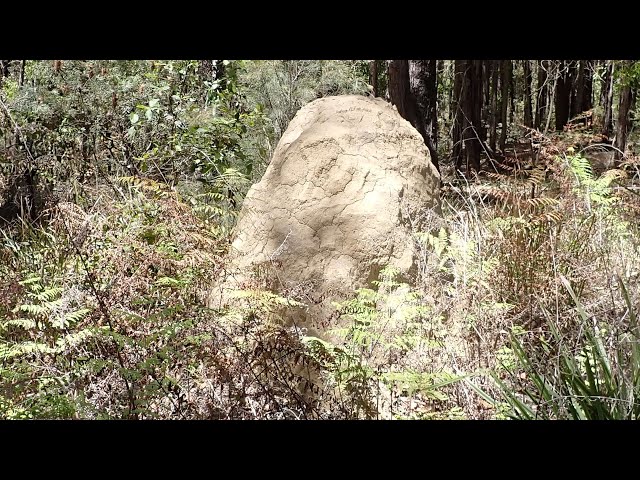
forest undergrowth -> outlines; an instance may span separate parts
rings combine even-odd
[[[332,69],[311,62],[283,67],[213,63],[203,74],[201,63],[171,62],[149,66],[73,63],[62,78],[35,63],[26,74],[43,84],[19,86],[16,80],[5,79],[2,96],[5,143],[0,188],[18,197],[28,190],[32,199],[0,226],[0,418],[111,419],[376,419],[637,418],[640,411],[640,354],[637,319],[640,275],[640,158],[629,152],[617,167],[596,165],[589,154],[603,142],[592,127],[535,136],[535,153],[525,159],[508,156],[465,179],[442,162],[442,217],[428,213],[426,227],[413,233],[422,256],[414,286],[398,282],[396,272],[387,267],[372,286],[354,291],[351,299],[335,306],[342,322],[332,333],[339,341],[322,340],[279,321],[284,309],[301,307],[298,302],[266,291],[260,280],[239,294],[238,306],[216,311],[205,306],[212,280],[222,275],[232,229],[245,192],[262,170],[290,114],[315,95],[364,93],[357,62]],[[101,87],[118,84],[127,93],[116,100]],[[35,165],[39,164],[37,183],[23,174]],[[525,140],[526,130],[513,130],[514,140]]]

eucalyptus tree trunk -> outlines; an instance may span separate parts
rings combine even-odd
[[[466,61],[462,60],[455,60],[454,65],[454,84],[451,92],[452,96],[450,101],[453,125],[452,130],[452,160],[455,165],[459,165],[462,161],[462,155],[463,139],[462,135],[463,129],[463,115],[462,106],[463,100],[462,95],[465,72],[466,65]]]
[[[558,65],[557,78],[555,92],[555,126],[556,130],[561,131],[568,121],[570,112],[570,104],[571,88],[570,73],[568,67],[564,61],[559,61]]]
[[[524,70],[524,126],[531,128],[533,125],[533,118],[531,96],[532,77],[530,64],[529,60],[524,60],[523,66]]]
[[[501,114],[502,126],[499,144],[501,150],[504,150],[507,136],[507,114],[509,99],[509,90],[512,66],[511,60],[502,60],[500,65],[501,75]]]
[[[593,109],[593,75],[594,61],[590,60],[585,61],[584,82],[584,91],[583,104],[582,106],[584,110],[582,111],[587,111]]]
[[[586,96],[587,90],[586,65],[586,61],[580,61],[578,67],[577,78],[575,87],[576,91],[575,101],[575,105],[572,109],[572,116],[577,115],[587,110],[586,106],[587,104]]]
[[[629,118],[629,113],[631,108],[633,95],[632,88],[629,82],[625,81],[622,86],[620,93],[616,131],[615,148],[614,157],[616,161],[616,167],[619,163],[619,161],[623,158],[627,143],[627,137],[630,125]],[[632,64],[629,61],[627,65]]]
[[[369,84],[373,87],[372,94],[375,98],[379,96],[378,82],[379,72],[379,62],[376,60],[370,60],[369,65]]]
[[[457,171],[461,173],[463,164],[468,175],[472,168],[477,171],[480,167],[481,142],[480,137],[482,101],[482,60],[456,60],[456,71],[455,100],[456,110],[453,133],[454,155]]]
[[[498,91],[499,61],[492,61],[493,65],[491,79],[491,88],[490,93],[491,97],[490,101],[491,105],[491,110],[489,132],[489,144],[491,149],[495,152],[496,146],[496,137],[497,139],[496,131],[498,115]]]
[[[436,60],[390,60],[388,66],[388,90],[391,103],[395,105],[400,115],[411,123],[422,136],[429,150],[432,162],[437,169],[439,168],[436,148],[437,142],[437,124],[436,107],[437,95]]]
[[[538,67],[536,97],[536,107],[534,123],[534,127],[539,130],[540,130],[543,121],[546,114],[548,102],[548,76],[547,72],[548,68],[548,61],[543,60],[538,62]]]
[[[21,60],[20,66],[19,79],[19,86],[23,86],[25,81],[26,60]]]
[[[410,90],[417,103],[417,107],[419,132],[421,133],[430,152],[432,163],[439,169],[437,153],[437,136],[438,132],[437,113],[437,60],[409,60],[409,72]]]
[[[607,137],[610,137],[613,131],[613,83],[614,61],[607,61],[605,67],[601,90],[601,104],[603,108],[602,127],[601,134]]]
[[[9,68],[10,60],[0,60],[0,86],[2,83],[3,79],[9,76]]]

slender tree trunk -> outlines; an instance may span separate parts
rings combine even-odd
[[[510,123],[514,125],[515,114],[516,108],[515,104],[516,94],[516,87],[514,67],[514,62],[510,60],[510,68],[509,85],[510,107]],[[517,62],[515,66],[517,67]]]
[[[480,136],[482,141],[486,143],[488,131],[487,127],[489,123],[489,114],[491,107],[490,87],[491,85],[491,72],[493,63],[490,61],[482,61],[482,98],[481,129]]]
[[[635,124],[635,117],[634,112],[635,112],[637,96],[637,92],[635,88],[632,88],[631,101],[631,103],[629,115],[629,130],[632,130]]]
[[[437,112],[436,108],[437,100],[437,65],[436,60],[409,60],[409,72],[410,94],[415,101],[417,106],[417,110],[416,127],[423,137],[431,155],[431,160],[437,170],[439,168],[437,154]]]
[[[586,83],[585,74],[585,61],[579,61],[577,69],[577,79],[575,89],[576,89],[575,104],[573,108],[572,117],[581,113],[586,110],[584,107],[586,103],[585,98]]]
[[[547,82],[548,80],[547,72],[548,66],[548,61],[539,61],[538,64],[537,87],[536,102],[536,109],[534,123],[535,128],[539,130],[541,129],[542,123],[546,113],[547,108],[548,94],[547,96],[548,88]]]
[[[485,109],[490,109],[490,95],[491,77],[493,69],[493,61],[483,61],[483,76],[482,80],[483,88],[483,105],[487,108]]]
[[[423,61],[391,60],[388,66],[388,80],[390,101],[397,109],[401,116],[407,120],[416,128],[423,138],[430,152],[432,164],[438,168],[437,154],[434,143],[434,137],[437,133],[437,124],[434,130],[435,113],[437,93],[436,73],[435,69],[436,65],[435,61]]]
[[[553,109],[548,107],[555,104],[556,93],[556,89],[558,81],[558,71],[559,69],[557,64],[553,64],[552,68],[550,63],[550,71],[554,72],[552,76],[553,80],[553,83],[547,91],[547,117],[544,132],[546,135],[550,127]]]
[[[614,61],[608,61],[605,66],[605,71],[603,77],[603,84],[601,88],[601,103],[603,107],[602,129],[601,132],[603,136],[610,137],[613,131],[613,83]]]
[[[571,61],[567,62],[569,74],[568,77],[569,102],[569,120],[579,113],[580,113],[577,109],[578,105],[577,100],[576,90],[578,71],[577,61]]]
[[[468,173],[471,167],[476,171],[480,171],[481,141],[480,135],[482,129],[481,120],[481,116],[483,100],[482,97],[483,92],[482,85],[482,81],[483,77],[482,72],[483,60],[474,60],[468,62],[469,92],[466,105],[467,116],[469,120],[469,125],[465,132],[466,168]]]
[[[448,96],[447,100],[448,110],[448,120],[450,124],[453,124],[457,110],[454,104],[455,102],[455,94],[457,74],[455,61],[449,61],[448,63],[447,70],[450,74],[452,81],[448,90]]]
[[[491,150],[495,152],[496,148],[496,130],[498,114],[498,92],[497,94],[498,87],[499,65],[499,61],[492,61],[493,65],[491,79],[491,110],[490,123],[489,142]]]
[[[555,124],[556,130],[561,131],[568,121],[570,112],[570,101],[571,89],[570,74],[564,61],[560,61],[559,60],[555,93]]]
[[[453,141],[454,145],[453,153],[456,163],[456,170],[461,173],[463,164],[468,175],[471,169],[480,170],[480,158],[481,146],[479,134],[481,120],[482,100],[482,60],[456,60],[455,65],[456,75],[454,88],[456,111],[453,131],[454,135]]]
[[[606,85],[609,72],[608,68],[609,66],[609,62],[605,60],[597,60],[595,64],[595,68],[600,72],[602,72],[602,77],[600,83],[600,94],[598,100],[598,105],[603,108],[605,104],[606,94]]]
[[[3,81],[3,79],[8,77],[9,75],[9,66],[10,60],[0,60],[0,86],[2,85]]]
[[[220,88],[223,89],[227,87],[226,68],[225,63],[224,65],[224,60],[214,60],[214,80],[220,80]]]
[[[410,121],[411,121],[407,116],[407,102],[409,91],[409,66],[407,60],[390,60],[388,63],[388,89],[391,102],[395,106],[402,117]]]
[[[19,81],[19,85],[22,86],[24,85],[25,77],[26,60],[21,60],[20,66]]]
[[[454,84],[452,92],[452,98],[450,102],[453,114],[452,143],[452,160],[456,167],[462,163],[463,129],[463,122],[464,118],[462,110],[463,96],[463,89],[466,65],[466,60],[455,60],[454,65]]]
[[[584,80],[584,84],[583,111],[587,111],[593,109],[593,72],[594,64],[592,60],[587,60],[585,63]]]
[[[207,81],[212,82],[214,79],[214,60],[201,60],[198,64],[198,74],[203,81]]]
[[[437,89],[438,93],[437,98],[437,109],[440,114],[442,118],[446,118],[445,111],[445,105],[442,96],[444,92],[445,81],[446,73],[446,65],[444,60],[437,60],[437,70],[436,74],[437,82]],[[446,107],[450,109],[450,104]]]
[[[9,67],[11,60],[1,60],[0,63],[0,76],[1,74],[5,78],[9,76]]]
[[[378,76],[378,72],[379,62],[376,60],[371,60],[369,63],[369,84],[373,87],[372,94],[375,98],[379,96]]]
[[[512,67],[511,69],[512,64],[511,60],[502,60],[500,65],[501,71],[501,113],[502,125],[500,139],[500,149],[504,151],[507,135],[507,114],[509,99],[509,89]]]
[[[530,65],[529,60],[524,60],[524,125],[529,128],[533,127],[533,117],[531,97],[532,78],[531,69]]]
[[[616,128],[616,138],[614,146],[616,147],[614,154],[614,158],[616,161],[616,166],[619,166],[619,161],[623,158],[627,143],[627,136],[630,124],[629,119],[629,114],[632,103],[632,89],[628,81],[626,81],[621,88],[620,95]],[[629,61],[627,65],[632,64]]]

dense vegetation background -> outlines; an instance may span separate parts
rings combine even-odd
[[[637,325],[639,264],[638,139],[634,126],[640,63],[629,61],[564,60],[260,61],[61,61],[1,60],[0,71],[0,418],[637,418],[640,408],[640,352]],[[346,326],[335,332],[344,341],[333,344],[281,325],[277,317],[298,299],[284,299],[256,287],[242,292],[243,308],[216,311],[204,307],[209,285],[222,271],[232,229],[246,190],[261,176],[282,133],[299,107],[318,97],[351,93],[386,97],[421,133],[442,176],[443,217],[433,217],[430,231],[414,232],[424,254],[415,286],[400,285],[388,268],[373,288],[354,291],[352,300],[336,307]]]

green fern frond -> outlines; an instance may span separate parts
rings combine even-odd
[[[19,284],[23,286],[27,286],[37,284],[43,279],[39,276],[32,276],[24,280],[18,282]]]
[[[247,290],[237,290],[232,292],[232,296],[236,298],[249,300],[251,305],[260,308],[265,308],[267,309],[279,306],[293,306],[302,307],[306,306],[305,304],[276,294],[267,290],[253,289]]]
[[[204,201],[213,202],[213,203],[225,200],[226,196],[221,193],[216,191],[210,191],[212,192],[207,192],[196,195],[196,197],[192,199],[192,202],[196,202],[198,200]]]
[[[226,213],[224,208],[216,205],[209,205],[206,204],[202,205],[198,205],[193,207],[193,211],[197,214],[199,214],[210,217],[219,216]]]
[[[43,316],[49,314],[50,310],[46,305],[28,304],[22,304],[13,309],[13,313],[21,312],[25,312],[30,314],[34,316]]]
[[[50,302],[57,298],[56,297],[60,296],[63,291],[63,289],[59,287],[50,287],[37,294],[33,295],[33,299],[34,298],[41,302]]]
[[[65,315],[65,319],[70,323],[76,323],[80,321],[86,317],[92,310],[88,308],[82,308],[70,313],[69,313]]]
[[[155,286],[164,287],[174,287],[178,288],[183,287],[187,283],[183,280],[165,276],[164,276],[157,279],[154,283]]]
[[[24,330],[29,330],[34,329],[38,326],[35,320],[23,318],[19,318],[17,319],[8,320],[0,324],[0,329],[5,330],[12,327],[20,328]]]
[[[571,170],[577,179],[579,183],[582,183],[589,180],[593,180],[593,172],[592,167],[590,161],[586,158],[578,154],[573,156],[569,157],[569,163]]]
[[[449,397],[441,391],[441,388],[463,380],[467,376],[457,376],[444,372],[436,373],[415,372],[409,370],[401,372],[391,372],[383,374],[382,377],[386,382],[399,384],[400,389],[407,391],[409,395],[419,391],[427,397],[439,401],[446,401]]]
[[[62,306],[63,302],[63,301],[62,297],[51,301],[47,301],[42,304],[45,307],[51,312],[55,311]]]
[[[27,341],[11,346],[3,351],[0,352],[0,358],[7,360],[29,354],[45,354],[58,353],[58,349],[50,346],[44,343],[31,341]]]
[[[624,170],[616,169],[611,169],[606,171],[599,177],[598,182],[607,187],[615,180],[627,178],[628,174]]]
[[[98,332],[93,328],[86,328],[74,333],[70,333],[61,338],[56,341],[56,350],[61,352],[68,348],[75,347],[85,342],[89,339],[97,336]]]

